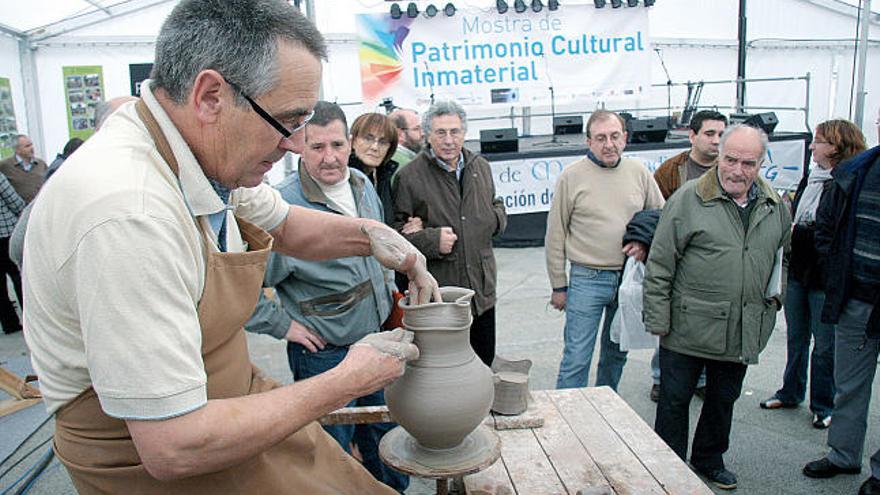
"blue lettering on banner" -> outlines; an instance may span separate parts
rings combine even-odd
[[[531,167],[531,173],[533,178],[540,181],[550,181],[555,182],[564,167],[563,163],[559,160],[552,159],[550,160],[541,160],[534,162]]]

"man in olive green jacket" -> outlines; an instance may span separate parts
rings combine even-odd
[[[707,373],[706,395],[693,443],[691,464],[720,488],[736,488],[736,476],[725,468],[722,456],[728,447],[733,406],[740,393],[747,365],[756,363],[773,330],[783,291],[781,284],[785,279],[783,252],[788,249],[791,219],[788,210],[768,184],[757,176],[767,151],[767,137],[761,130],[745,126],[734,126],[726,131],[722,138],[718,164],[697,180],[685,184],[665,205],[651,248],[644,286],[644,319],[647,330],[661,336],[660,365],[662,378],[655,427],[657,432],[683,460],[687,456],[688,409],[701,368],[705,366]]]

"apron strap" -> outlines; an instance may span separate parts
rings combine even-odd
[[[135,105],[136,110],[139,116],[144,123],[151,137],[155,143],[160,156],[164,159],[175,175],[179,177],[179,167],[170,145],[161,129],[160,125],[147,106],[143,99],[139,99]]]

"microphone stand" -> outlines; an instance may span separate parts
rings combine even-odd
[[[543,142],[536,143],[532,146],[538,147],[539,146],[564,146],[571,143],[557,138],[554,127],[554,123],[556,115],[555,108],[555,92],[553,82],[549,70],[546,58],[542,55],[543,60],[544,58],[545,71],[547,75],[548,82],[550,83],[549,88],[551,100],[551,140]]]
[[[431,92],[429,96],[430,100],[430,105],[433,106],[435,101],[434,102],[435,98],[433,82],[433,78],[428,78],[429,83]],[[427,61],[423,61],[426,71],[430,73],[431,71],[428,65]]]
[[[673,122],[671,108],[671,93],[672,81],[661,52],[660,48],[655,48],[654,51],[656,52],[661,63],[661,66],[667,78],[666,87],[667,85],[667,122],[670,129],[674,127]]]

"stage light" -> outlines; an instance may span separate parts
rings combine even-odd
[[[418,15],[419,11],[417,6],[415,2],[410,2],[407,7],[406,13],[409,18],[416,18]]]
[[[644,7],[650,7],[654,5],[655,4],[655,0],[644,0],[643,5],[644,3]]]
[[[552,11],[556,11],[558,9],[559,5],[559,1],[557,0],[548,0],[548,10]]]
[[[515,0],[514,4],[514,8],[517,13],[522,13],[526,11],[527,7],[524,1],[525,0]]]
[[[425,10],[425,15],[429,18],[433,18],[438,12],[438,10],[436,6],[432,4],[429,4],[427,8]]]
[[[627,0],[627,7],[633,8],[638,6],[638,0]]]
[[[504,0],[496,0],[496,7],[498,14],[502,14],[506,13],[508,9],[508,5],[506,1]]]
[[[452,2],[446,4],[444,8],[444,12],[447,17],[455,16],[454,15],[456,11],[456,8]]]
[[[543,5],[541,1],[542,0],[532,0],[531,5],[532,10],[537,13],[538,12],[539,12],[543,9]]]
[[[400,7],[399,4],[395,3],[391,6],[390,12],[392,19],[400,19],[402,15],[402,12]]]
[[[595,8],[600,9],[605,7],[606,5],[606,0],[594,0],[594,2]]]
[[[623,1],[621,0],[611,0],[612,8],[616,8],[615,9],[622,7],[623,3]]]

